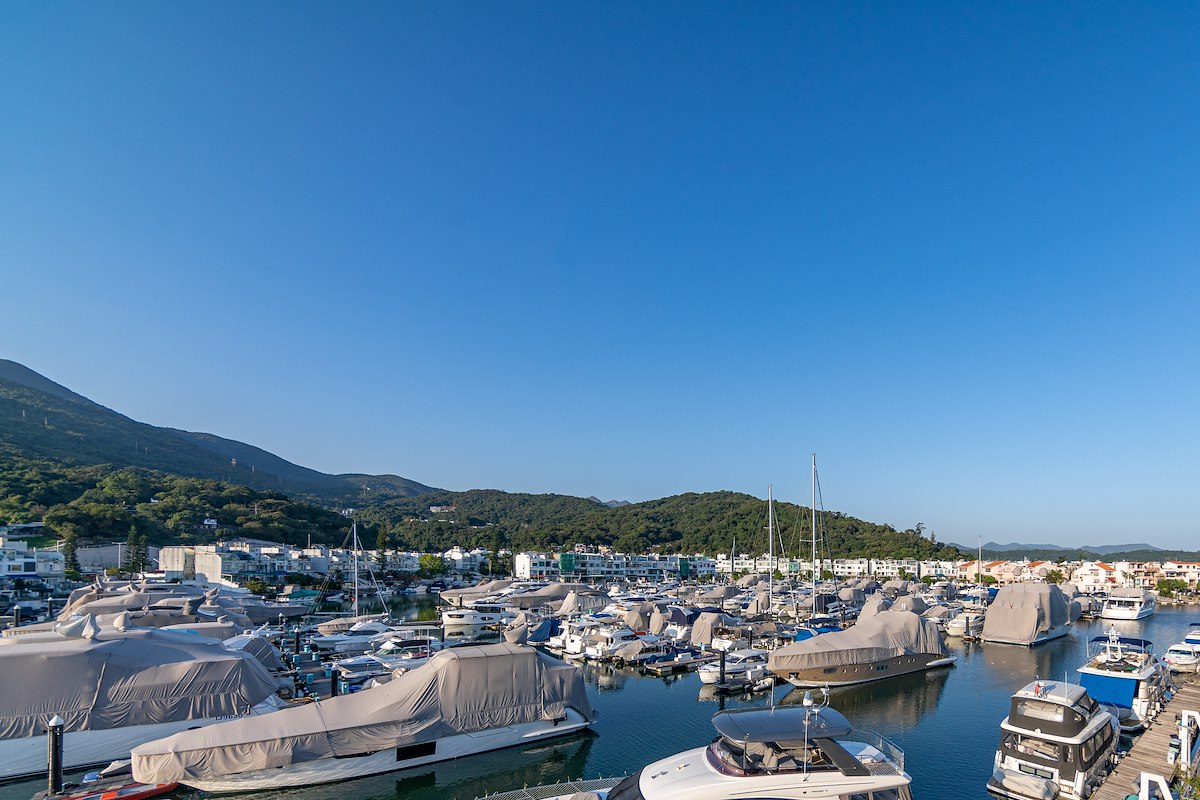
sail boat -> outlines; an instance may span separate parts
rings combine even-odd
[[[852,629],[821,633],[819,642],[812,641],[814,634],[771,652],[767,660],[770,671],[798,687],[842,686],[868,682],[952,664],[955,659],[945,647],[937,623],[907,611],[903,612],[884,612],[858,622]],[[813,453],[812,466],[813,499],[811,513],[812,587],[815,611],[819,574],[816,515],[817,489],[816,457]]]

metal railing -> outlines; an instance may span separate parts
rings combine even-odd
[[[548,800],[555,797],[571,795],[582,792],[595,792],[610,789],[617,785],[625,776],[620,777],[579,780],[556,784],[530,787],[499,793],[489,794],[475,800]]]

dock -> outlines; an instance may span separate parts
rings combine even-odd
[[[702,665],[716,661],[719,657],[714,654],[707,654],[681,661],[663,661],[643,664],[641,668],[647,673],[657,676],[661,676],[695,671]]]
[[[1200,682],[1195,675],[1176,675],[1175,679],[1179,688],[1171,699],[1102,784],[1092,795],[1090,800],[1125,800],[1130,794],[1137,795],[1140,776],[1143,772],[1161,775],[1170,781],[1180,768],[1178,763],[1168,763],[1168,753],[1172,738],[1177,732],[1176,716],[1187,710],[1200,711]],[[1191,766],[1194,773],[1196,764]]]

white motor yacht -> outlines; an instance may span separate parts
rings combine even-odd
[[[442,612],[442,621],[445,626],[498,625],[511,623],[516,617],[516,611],[504,605],[476,603],[468,606],[452,608]]]
[[[1105,600],[1099,615],[1101,619],[1112,620],[1139,620],[1150,616],[1156,612],[1156,598],[1152,591],[1140,588],[1115,588]]]
[[[701,666],[697,671],[702,684],[719,685],[723,682],[727,684],[746,684],[753,683],[767,676],[768,672],[768,652],[760,649],[743,649],[730,652],[726,656],[723,677],[720,663],[716,661]]]
[[[383,621],[375,620],[356,623],[347,630],[337,633],[312,637],[309,641],[310,645],[320,651],[342,654],[355,654],[367,652],[377,646],[379,642],[374,637],[395,633],[394,629]]]
[[[833,708],[814,704],[808,693],[803,704],[721,711],[712,720],[719,735],[709,744],[652,763],[624,779],[593,788],[600,800],[726,800],[730,798],[771,798],[775,800],[912,800],[910,775],[904,771],[904,755],[901,749],[875,732],[854,730],[848,720]],[[550,797],[555,787],[541,787],[537,795]],[[552,800],[568,800],[573,789]]]
[[[1118,738],[1117,718],[1079,685],[1039,680],[1025,685],[1013,695],[1009,715],[1001,722],[1001,741],[995,757],[993,774],[987,783],[987,790],[994,795],[1022,800],[1046,800],[1051,797],[1084,800],[1092,794],[1111,769]]]
[[[1200,644],[1181,642],[1171,646],[1164,654],[1162,659],[1171,671],[1177,673],[1193,673],[1200,672]]]
[[[1157,715],[1168,699],[1167,694],[1172,689],[1169,668],[1153,653],[1153,645],[1149,640],[1121,637],[1115,629],[1110,629],[1107,635],[1093,638],[1090,643],[1093,647],[1087,662],[1077,670],[1080,674],[1080,683],[1094,700],[1110,706],[1119,721],[1122,732],[1131,734],[1140,731]]]
[[[977,638],[982,634],[985,620],[985,611],[964,610],[946,623],[945,633],[948,637],[971,638]]]

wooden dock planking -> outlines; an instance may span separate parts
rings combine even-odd
[[[1137,795],[1140,772],[1156,773],[1170,779],[1176,766],[1167,763],[1167,757],[1169,740],[1176,732],[1175,716],[1186,710],[1200,711],[1200,681],[1194,680],[1194,675],[1181,675],[1174,678],[1179,688],[1172,699],[1136,741],[1131,750],[1119,763],[1117,767],[1091,796],[1090,800],[1123,800],[1131,794]]]

